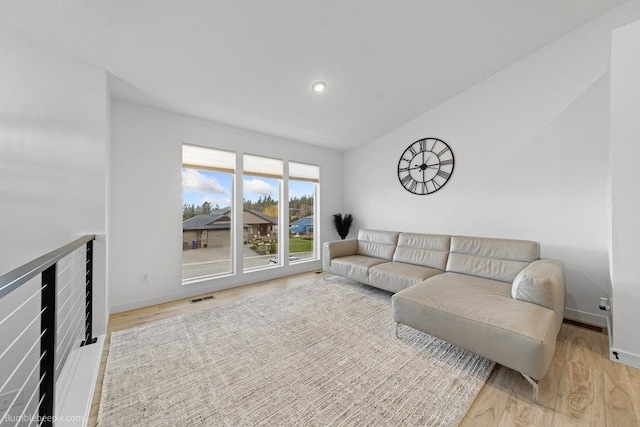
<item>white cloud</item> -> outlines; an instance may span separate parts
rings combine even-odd
[[[277,189],[273,186],[266,182],[259,179],[253,178],[251,179],[243,179],[243,185],[244,191],[258,195],[265,196],[270,195],[274,195],[277,193]]]
[[[217,205],[221,208],[226,208],[226,207],[231,205],[231,199],[229,198],[220,197],[220,198],[206,196],[202,198],[201,204],[205,202],[209,202],[213,208]]]
[[[229,195],[229,191],[222,186],[215,177],[207,176],[193,169],[182,169],[182,180],[183,192],[188,193],[192,192],[211,193],[216,194]]]

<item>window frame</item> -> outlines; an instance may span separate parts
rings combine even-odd
[[[236,275],[236,263],[234,262],[236,241],[235,234],[235,202],[234,191],[236,184],[235,161],[237,153],[233,151],[187,143],[182,143],[182,150],[183,162],[181,162],[181,171],[188,169],[198,171],[204,171],[220,173],[226,173],[230,175],[230,184],[231,188],[229,188],[230,210],[228,214],[229,222],[229,270],[222,272],[184,278],[184,260],[181,265],[182,285],[186,285],[219,278],[234,276]],[[217,165],[211,162],[210,156],[214,152],[221,154],[226,160],[222,163]],[[200,162],[194,160],[194,153],[199,153],[204,155],[208,160]],[[184,181],[181,186],[182,188],[181,199],[184,208]],[[188,153],[187,160],[184,163],[185,151]],[[184,249],[184,227],[182,240]],[[233,163],[233,168],[229,167]],[[228,161],[232,158],[233,162]]]
[[[226,160],[226,168],[210,164],[200,165],[198,161],[181,162],[182,168],[231,173],[230,206],[230,267],[228,272],[207,275],[183,279],[182,284],[187,285],[225,278],[240,278],[244,275],[262,271],[317,262],[321,259],[320,224],[320,165],[308,162],[272,157],[235,150],[199,145],[185,142],[181,146],[191,147],[204,152],[217,151],[233,158],[233,162]],[[245,177],[261,177],[278,180],[278,206],[277,231],[274,236],[277,240],[277,253],[273,255],[277,262],[247,268],[244,253],[244,214]],[[298,260],[290,260],[290,224],[289,209],[291,181],[302,181],[313,182],[313,253],[311,257]],[[273,168],[261,171],[262,160],[271,165],[279,165],[276,173]]]

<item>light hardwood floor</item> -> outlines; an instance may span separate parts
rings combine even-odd
[[[565,323],[559,334],[556,351],[550,370],[541,382],[539,404],[532,403],[531,386],[520,374],[510,369],[497,365],[462,421],[460,426],[512,426],[516,425],[549,426],[640,426],[640,371],[608,360],[608,338],[603,332]],[[213,299],[193,304],[184,299],[117,314],[111,315],[97,384],[93,399],[89,426],[97,426],[97,417],[105,365],[108,356],[111,333],[166,318],[190,313],[221,304],[225,304],[324,279],[317,271],[211,293]]]

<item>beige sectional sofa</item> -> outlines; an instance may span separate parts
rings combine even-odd
[[[557,336],[563,319],[565,300],[565,280],[563,264],[557,260],[540,258],[540,245],[533,241],[366,230],[360,230],[357,239],[325,242],[323,246],[323,268],[325,272],[342,276],[392,292],[392,313],[396,326],[404,324],[457,345],[522,373],[533,386],[536,401],[539,380],[546,374],[554,354]]]

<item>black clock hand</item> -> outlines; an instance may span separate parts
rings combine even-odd
[[[403,171],[408,171],[412,170],[419,169],[422,167],[420,166],[416,166],[412,168],[408,167],[409,168],[403,168],[399,170]]]

